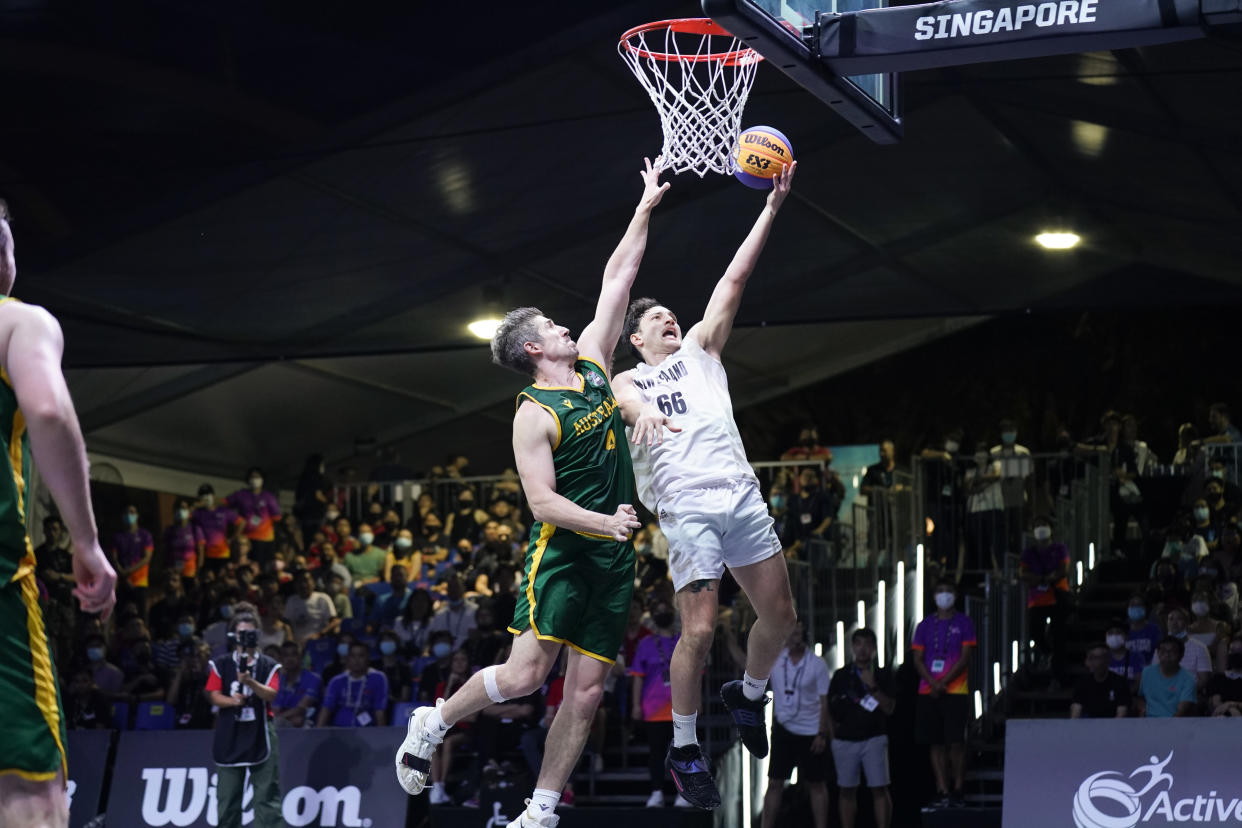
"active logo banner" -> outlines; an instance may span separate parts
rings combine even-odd
[[[1242,826],[1242,773],[1234,760],[1242,740],[1242,721],[1235,719],[1201,719],[1048,720],[1012,720],[1007,726],[1004,783],[1003,828],[1132,828],[1190,823],[1196,826]]]
[[[282,816],[287,826],[322,826],[326,828],[375,828],[404,825],[408,798],[396,783],[392,762],[394,735],[390,728],[327,728],[320,730],[279,730],[279,743]],[[107,824],[130,828],[199,827],[218,825],[215,766],[211,760],[212,731],[152,732],[121,732],[108,803]],[[253,789],[248,779],[243,796],[243,826],[253,822]]]
[[[70,809],[70,828],[86,828],[100,813],[101,795],[112,735],[111,730],[68,730],[66,748],[68,768],[67,793]]]

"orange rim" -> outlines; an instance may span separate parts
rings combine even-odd
[[[741,63],[758,62],[764,58],[751,48],[736,49],[723,52],[689,55],[678,55],[641,48],[632,42],[632,38],[638,35],[661,30],[667,30],[677,34],[713,35],[733,38],[733,35],[710,18],[683,18],[652,22],[634,27],[624,33],[620,39],[622,46],[628,51],[642,58],[664,61],[693,62],[718,62],[731,66]]]

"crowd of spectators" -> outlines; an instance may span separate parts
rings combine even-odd
[[[128,506],[121,531],[103,541],[119,572],[119,608],[108,625],[75,610],[68,536],[58,518],[48,517],[35,558],[71,728],[132,727],[144,702],[167,705],[175,728],[211,728],[214,714],[202,691],[209,659],[225,652],[227,620],[241,601],[259,607],[261,648],[285,668],[275,713],[279,727],[376,727],[399,721],[412,707],[452,695],[476,669],[505,661],[512,638],[507,631],[520,588],[530,519],[513,473],[484,488],[464,480],[467,457],[453,456],[414,500],[389,501],[377,484],[360,499],[337,496],[318,456],[307,459],[292,512],[284,513],[259,468],[249,469],[239,490],[220,495],[209,485],[175,502],[169,523]],[[1098,435],[1077,441],[1060,429],[1055,450],[1037,464],[1011,419],[1000,422],[1000,443],[979,442],[968,455],[959,429],[919,454],[931,553],[949,589],[973,587],[960,574],[998,569],[1004,555],[1019,556],[1037,662],[1058,684],[1069,681],[1066,649],[1071,553],[1057,526],[1057,508],[1096,457],[1107,457],[1112,549],[1103,551],[1142,566],[1149,579],[1086,657],[1087,673],[1074,685],[1073,715],[1242,715],[1242,653],[1238,593],[1242,567],[1241,496],[1231,444],[1242,439],[1223,404],[1212,407],[1211,436],[1200,440],[1189,423],[1179,430],[1177,455],[1165,466],[1138,436],[1136,418],[1107,412]],[[587,749],[587,763],[600,771],[612,720],[657,745],[667,742],[671,718],[666,678],[678,631],[664,535],[653,521],[636,533],[635,595],[629,626]],[[499,757],[509,756],[537,776],[544,734],[556,714],[563,677],[555,669],[541,692],[486,709],[457,727],[435,756],[431,802],[472,801]],[[787,556],[799,557],[814,539],[837,543],[845,486],[813,427],[781,458],[794,463],[766,482],[770,509]],[[920,672],[926,696],[951,698],[919,712],[953,737],[931,739],[937,787],[944,802],[961,794],[958,698],[973,631],[967,617],[945,608],[942,620],[955,619],[960,673],[943,678],[944,658],[929,660]],[[741,642],[753,615],[727,575],[721,585],[721,658],[736,665],[744,659]],[[879,461],[862,473],[859,493],[875,505],[907,488],[894,446],[885,440]],[[650,807],[674,801],[657,751],[652,751]],[[1172,505],[1156,501],[1170,490],[1148,483],[1161,473],[1178,481]],[[912,647],[943,646],[935,637]]]

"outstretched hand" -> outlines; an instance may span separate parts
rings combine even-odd
[[[654,406],[646,405],[637,418],[631,430],[631,442],[635,445],[642,445],[653,446],[661,443],[664,437],[663,429],[667,428],[670,432],[679,433],[682,429],[674,424],[671,418],[665,415]]]
[[[658,179],[661,173],[660,164],[663,158],[658,156],[654,164],[649,158],[644,157],[645,170],[639,172],[644,182],[644,191],[638,208],[642,210],[649,210],[655,207],[660,201],[663,195],[671,185],[667,182],[661,184]]]
[[[774,211],[778,210],[790,191],[793,177],[797,167],[797,160],[784,166],[781,173],[773,177],[773,187],[767,198],[767,203]]]
[[[103,620],[108,620],[116,601],[115,588],[117,576],[97,542],[88,546],[74,544],[73,555],[73,570],[77,585],[72,591],[74,596],[78,598],[82,612],[100,613]]]

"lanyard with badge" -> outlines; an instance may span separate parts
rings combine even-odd
[[[360,713],[359,709],[366,691],[367,676],[359,680],[361,685],[356,698],[354,700],[352,709],[354,722],[359,726],[367,726],[371,723],[372,719],[370,712],[365,710]],[[347,703],[353,695],[352,688],[355,682],[353,678],[347,678]]]
[[[787,651],[784,659],[783,688],[786,704],[793,706],[794,716],[796,716],[800,708],[800,697],[799,693],[801,679],[809,658],[808,654],[804,652],[802,659],[791,681],[790,676],[792,669],[788,653]]]
[[[854,674],[858,680],[859,685],[862,687],[864,692],[858,700],[859,705],[868,712],[873,712],[878,708],[879,704],[878,700],[870,693],[861,678],[861,672],[856,664],[854,666]]]
[[[662,678],[664,687],[671,687],[671,677],[670,673],[671,663],[671,656],[665,653],[663,643],[663,636],[655,635],[655,643],[659,651],[663,667]]]
[[[946,666],[946,658],[948,651],[948,641],[950,634],[950,626],[952,619],[944,620],[944,640],[940,639],[941,619],[935,618],[933,622],[933,645],[932,649],[933,659],[930,670],[934,674],[941,674],[945,672]]]

